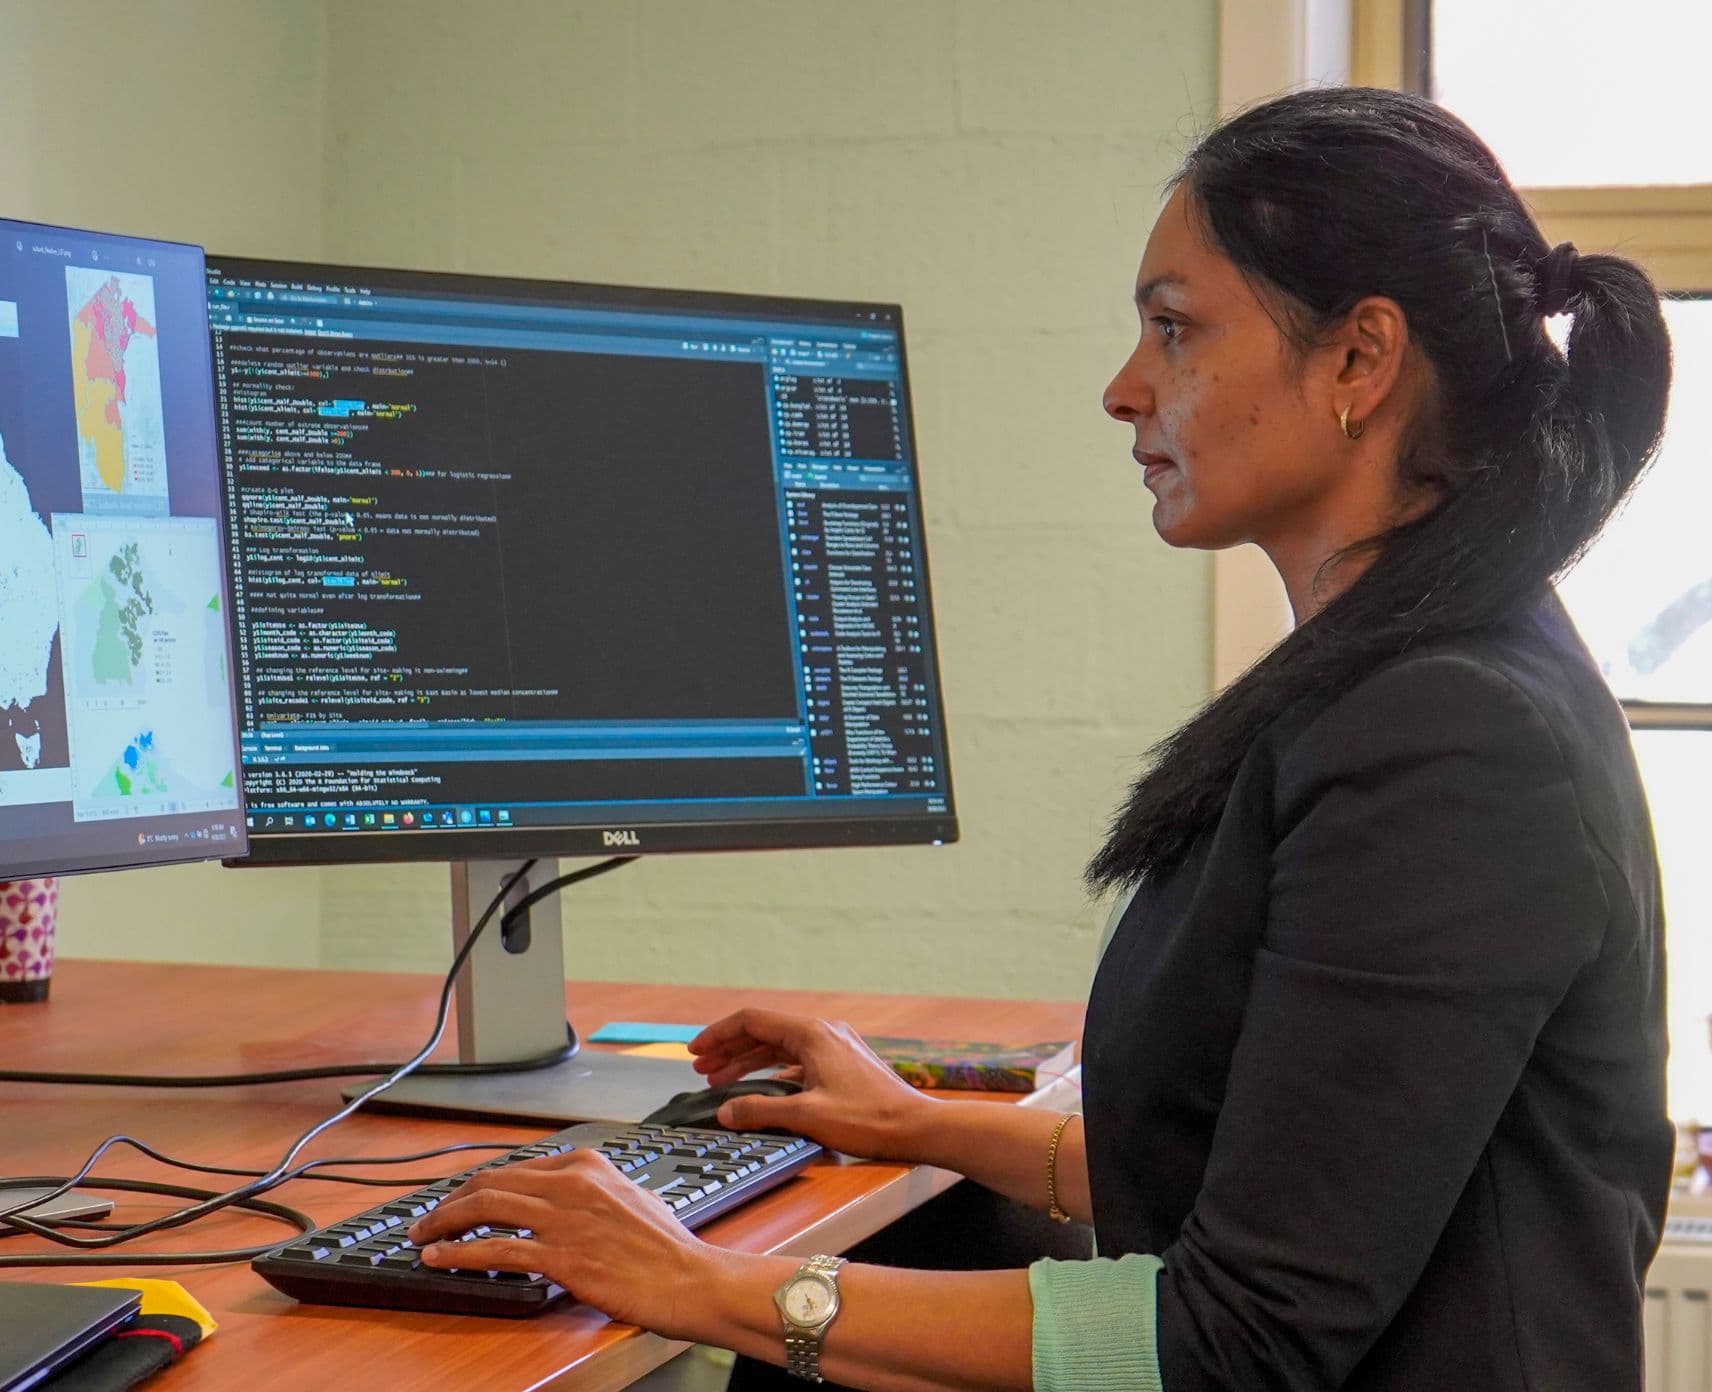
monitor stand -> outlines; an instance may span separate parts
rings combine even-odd
[[[636,1122],[681,1092],[701,1090],[706,1082],[688,1063],[598,1051],[585,1045],[573,1059],[546,1069],[470,1076],[408,1076],[365,1105],[370,1110],[434,1116],[516,1120],[564,1125],[580,1121]],[[522,917],[508,943],[502,943],[497,913],[482,934],[456,981],[455,1013],[460,1062],[490,1064],[541,1056],[564,1046],[567,1009],[561,919],[558,903],[549,898]],[[451,865],[453,948],[461,950],[472,929],[517,862],[475,861]],[[527,876],[512,887],[508,904],[521,899],[530,889]],[[557,873],[556,861],[546,860],[541,878]],[[349,1100],[372,1081],[345,1089]]]

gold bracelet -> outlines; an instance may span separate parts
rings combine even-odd
[[[1054,1222],[1067,1223],[1072,1217],[1059,1206],[1056,1186],[1056,1164],[1059,1147],[1064,1130],[1076,1114],[1067,1112],[1058,1122],[1052,1134],[1047,1155],[1047,1189],[1049,1201],[1049,1216]]]

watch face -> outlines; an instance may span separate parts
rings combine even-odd
[[[832,1311],[835,1297],[830,1283],[812,1276],[801,1276],[787,1286],[782,1299],[784,1312],[793,1323],[805,1326],[817,1325],[826,1319]]]

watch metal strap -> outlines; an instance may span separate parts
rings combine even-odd
[[[786,1321],[784,1341],[786,1354],[785,1370],[792,1376],[816,1383],[825,1382],[819,1368],[822,1336],[831,1318],[812,1330],[804,1329]],[[816,1274],[832,1279],[836,1291],[836,1273],[845,1262],[844,1258],[820,1254],[810,1258],[796,1275]]]

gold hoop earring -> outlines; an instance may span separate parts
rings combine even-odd
[[[1365,431],[1366,425],[1365,421],[1359,421],[1352,424],[1349,418],[1352,406],[1346,406],[1339,417],[1339,422],[1343,433],[1348,440],[1353,441],[1358,440]]]

